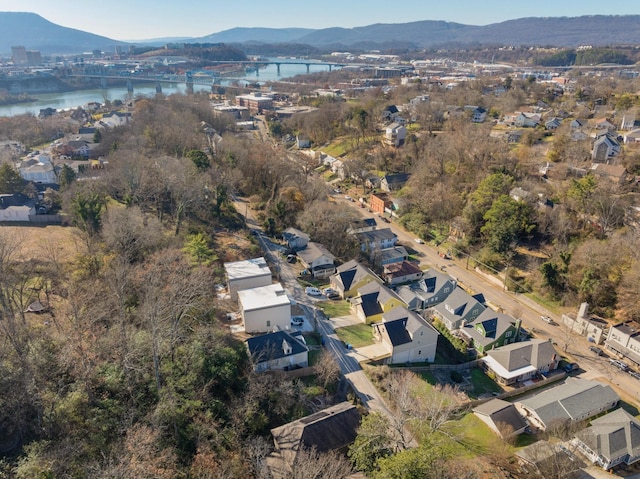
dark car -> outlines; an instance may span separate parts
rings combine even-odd
[[[578,369],[579,367],[580,366],[576,363],[568,363],[564,368],[565,372],[569,373]]]
[[[599,356],[605,356],[605,355],[604,351],[600,348],[596,346],[591,346],[590,345],[589,350]]]

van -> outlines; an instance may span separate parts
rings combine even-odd
[[[321,291],[317,288],[315,287],[309,286],[305,288],[306,295],[307,294],[313,296],[318,296],[322,295]]]

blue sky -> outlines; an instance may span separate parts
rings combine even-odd
[[[53,23],[82,30],[120,40],[142,39],[183,36],[198,37],[236,27],[298,27],[313,28],[362,26],[377,23],[401,23],[420,20],[440,20],[475,25],[484,25],[522,17],[545,17],[595,15],[600,14],[613,15],[640,14],[640,0],[619,0],[613,3],[591,0],[570,0],[558,1],[538,0],[527,2],[518,0],[407,0],[396,2],[385,0],[243,0],[239,1],[219,0],[108,0],[103,2],[87,0],[0,0],[0,11],[24,11],[37,13]]]

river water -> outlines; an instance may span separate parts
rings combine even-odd
[[[131,96],[126,87],[122,86],[102,89],[81,90],[63,93],[43,94],[31,94],[38,100],[31,102],[12,105],[0,106],[0,116],[13,116],[28,113],[38,115],[40,109],[50,108],[61,109],[75,108],[91,102],[103,103],[107,100],[125,100]],[[249,72],[234,80],[221,78],[220,85],[227,85],[235,80],[242,84],[242,82],[261,82],[281,80],[300,74],[307,73],[307,67],[303,64],[282,63],[279,76],[275,63],[268,65],[256,72]],[[152,96],[156,94],[155,84],[149,83],[134,84],[133,96]],[[162,83],[162,93],[168,95],[174,93],[186,93],[186,84],[172,84]],[[309,73],[328,71],[329,67],[325,65],[318,65],[310,64]],[[194,85],[194,91],[210,91],[211,87],[202,85]]]

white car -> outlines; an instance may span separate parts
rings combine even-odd
[[[356,201],[353,198],[348,195],[345,195],[345,200],[353,202],[354,201]]]
[[[542,320],[549,324],[555,324],[553,320],[553,319],[548,316],[543,315],[541,318]]]
[[[419,244],[424,244],[424,241],[420,238],[415,238],[414,241]]]
[[[295,316],[291,318],[291,325],[295,326],[299,326],[303,325],[304,321],[305,320],[301,317],[299,316]]]
[[[305,288],[306,295],[307,294],[313,296],[320,296],[322,295],[321,291],[317,288],[315,287],[309,286]]]

